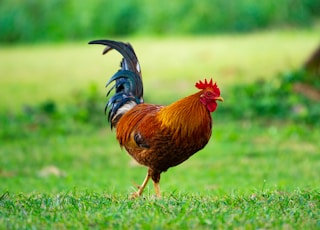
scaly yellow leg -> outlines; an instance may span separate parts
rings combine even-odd
[[[139,196],[143,193],[143,191],[147,184],[150,178],[150,176],[148,172],[147,175],[144,180],[141,186],[138,187],[138,191],[131,194],[130,198],[135,198]]]
[[[155,183],[157,182],[153,182],[155,191],[156,193],[156,195],[159,199],[161,196],[159,182]]]

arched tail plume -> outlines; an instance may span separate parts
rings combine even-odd
[[[111,127],[116,127],[118,121],[122,115],[138,104],[143,103],[143,85],[142,81],[140,65],[138,61],[137,57],[132,47],[129,43],[126,43],[109,40],[97,40],[89,42],[89,44],[99,44],[107,46],[103,51],[103,55],[113,49],[117,50],[123,57],[121,64],[121,69],[110,78],[106,85],[106,87],[110,85],[114,80],[115,83],[108,92],[107,97],[113,89],[115,89],[115,93],[109,100],[106,105],[105,112],[109,109],[108,116],[108,120],[111,124]]]

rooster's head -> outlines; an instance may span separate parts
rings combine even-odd
[[[200,81],[195,84],[195,85],[198,89],[202,90],[202,92],[200,96],[200,100],[207,108],[210,112],[214,112],[216,110],[217,106],[217,100],[221,101],[225,101],[224,100],[220,95],[220,90],[215,82],[213,82],[211,78],[209,82],[205,78],[204,82]]]

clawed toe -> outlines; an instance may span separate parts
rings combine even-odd
[[[134,193],[130,193],[132,194],[128,197],[131,199],[135,199],[141,195],[137,192],[132,192]]]

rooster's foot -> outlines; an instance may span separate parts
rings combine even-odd
[[[128,197],[131,199],[135,199],[141,195],[141,194],[138,193],[140,192],[135,192],[131,193],[132,194]]]

